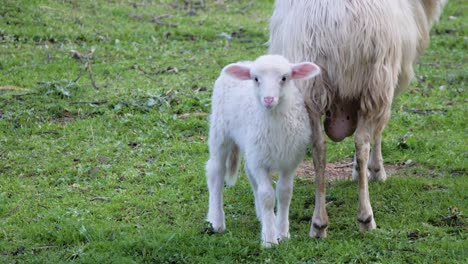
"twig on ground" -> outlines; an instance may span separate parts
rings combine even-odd
[[[110,198],[106,197],[94,197],[89,200],[91,201],[110,201]]]
[[[341,165],[337,165],[333,167],[335,168],[341,168],[352,167],[353,166],[353,162],[349,163],[343,164]]]
[[[27,92],[29,93],[17,94],[11,95],[14,97],[20,97],[24,96],[38,94],[35,92]]]
[[[161,21],[162,18],[170,17],[172,15],[170,14],[164,14],[157,16],[153,17],[151,21],[156,24],[162,26],[176,27],[178,26],[174,24],[170,24],[162,22]]]
[[[91,49],[88,53],[85,58],[86,58],[86,63],[85,67],[86,67],[89,73],[90,79],[93,87],[97,90],[99,90],[99,88],[96,84],[94,80],[93,75],[91,68],[90,58],[91,58],[95,50],[96,49]]]
[[[42,133],[44,134],[48,133],[53,134],[58,134],[58,132],[52,131],[47,131],[45,132]],[[49,209],[51,208],[47,206],[42,204],[38,204],[39,206],[45,209]]]
[[[206,113],[186,113],[178,115],[178,118],[181,119],[186,119],[192,116],[195,117],[205,117],[209,115]]]
[[[107,102],[107,100],[104,100],[100,101],[82,101],[74,102],[70,102],[70,104],[86,104],[99,105],[106,104]]]
[[[163,15],[156,16],[154,17],[152,21],[154,21],[152,22],[158,21],[163,18],[169,17],[172,15],[170,14],[161,14]]]
[[[39,247],[33,248],[32,251],[34,252],[38,252],[44,250],[48,250],[60,248],[59,246],[41,246]]]
[[[85,70],[85,68],[81,68],[80,72],[77,78],[74,80],[72,81],[75,83],[81,78]]]

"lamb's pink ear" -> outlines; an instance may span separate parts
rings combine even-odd
[[[293,64],[292,67],[292,79],[309,79],[316,76],[316,75],[320,74],[320,68],[316,64],[308,62],[302,62],[304,63]]]
[[[229,75],[235,78],[242,80],[246,80],[251,79],[250,69],[248,66],[239,64],[231,64],[227,66],[226,66],[223,71]]]

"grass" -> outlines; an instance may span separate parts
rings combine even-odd
[[[315,240],[308,237],[313,205],[313,182],[306,178],[297,178],[291,210],[291,239],[272,250],[261,250],[259,240],[260,228],[255,216],[250,186],[244,176],[236,187],[225,190],[228,232],[211,235],[205,221],[208,199],[203,166],[207,158],[207,114],[210,108],[211,87],[221,68],[231,62],[253,58],[264,53],[273,1],[72,1],[5,0],[0,9],[0,263],[54,263],[67,262],[90,263],[226,263],[230,262],[299,263],[332,262],[433,263],[462,263],[467,261],[467,136],[466,118],[467,44],[467,4],[461,0],[450,0],[439,23],[432,30],[431,45],[417,65],[416,79],[408,90],[395,100],[390,121],[384,135],[383,154],[387,164],[411,163],[386,182],[370,184],[371,198],[379,229],[365,234],[360,233],[355,222],[357,193],[356,183],[345,181],[330,182],[326,193],[331,223],[327,240]],[[328,160],[333,162],[353,157],[352,138],[338,144],[328,143]]]

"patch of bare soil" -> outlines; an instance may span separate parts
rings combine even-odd
[[[331,163],[327,163],[325,175],[326,179],[330,181],[341,180],[352,180],[352,172],[353,164],[351,160],[344,160]],[[304,160],[299,166],[297,170],[297,175],[302,178],[314,180],[315,178],[315,173],[312,160]],[[404,164],[384,164],[385,169],[388,177],[408,167]]]

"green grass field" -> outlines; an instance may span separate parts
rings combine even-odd
[[[314,183],[309,177],[297,177],[291,209],[291,239],[268,251],[260,247],[260,225],[255,216],[252,193],[247,178],[242,176],[237,186],[225,190],[227,232],[213,235],[205,222],[208,200],[204,169],[208,154],[206,143],[212,85],[224,65],[240,60],[252,59],[266,52],[269,19],[273,8],[273,0],[194,1],[178,0],[142,1],[111,0],[107,1],[88,1],[3,0],[0,6],[0,263],[226,263],[241,262],[266,263],[466,263],[468,259],[467,231],[468,181],[467,106],[466,85],[468,74],[468,2],[461,0],[450,0],[440,21],[432,30],[431,45],[416,66],[416,78],[409,89],[394,101],[391,120],[384,133],[383,154],[387,166],[406,164],[385,182],[370,182],[370,193],[378,229],[364,234],[359,232],[356,222],[357,200],[357,184],[350,181],[333,181],[328,184],[327,198],[330,221],[329,238],[317,240],[308,237],[314,201]],[[351,159],[353,152],[353,138],[340,143],[328,143],[328,161],[333,162]]]

